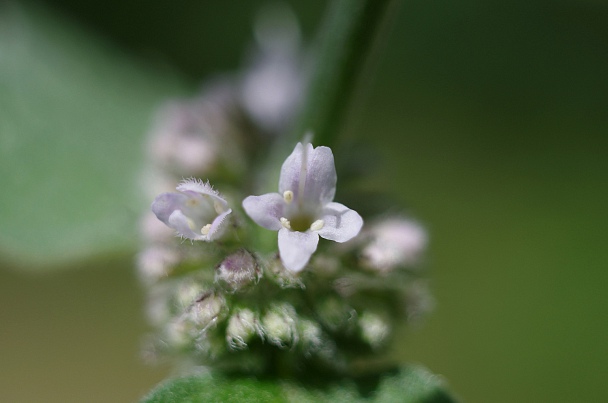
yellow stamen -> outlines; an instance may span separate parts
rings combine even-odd
[[[208,234],[210,230],[212,225],[211,224],[207,224],[201,228],[201,234],[204,235],[208,235]]]
[[[289,229],[291,229],[290,221],[286,218],[281,216],[280,221],[284,228]]]
[[[321,230],[324,226],[324,221],[320,219],[315,221],[311,224],[310,229],[313,231],[317,231]]]

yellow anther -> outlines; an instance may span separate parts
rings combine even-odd
[[[291,229],[291,225],[289,220],[286,218],[281,216],[280,221],[283,227],[287,229]]]
[[[290,190],[288,190],[283,193],[283,197],[286,203],[288,204],[292,202],[293,201],[294,193]]]
[[[324,227],[324,221],[320,219],[315,221],[311,224],[310,229],[313,231],[318,231]]]
[[[201,233],[202,235],[206,235],[208,234],[210,230],[212,225],[211,224],[207,224],[201,228]]]

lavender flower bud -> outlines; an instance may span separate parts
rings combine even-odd
[[[244,248],[225,258],[216,269],[215,281],[224,284],[231,291],[237,291],[247,286],[258,282],[261,276],[261,271],[254,256]]]

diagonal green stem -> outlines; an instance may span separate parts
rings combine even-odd
[[[296,142],[301,141],[307,132],[314,132],[313,145],[333,146],[343,124],[356,89],[356,84],[365,68],[366,57],[370,54],[387,18],[400,0],[334,0],[330,5],[324,22],[318,36],[316,62],[301,114],[290,134],[279,139],[274,149],[261,170],[259,189],[268,192],[276,191],[281,164],[291,152]]]
[[[302,113],[293,130],[291,140],[296,142],[309,130],[313,132],[315,145],[332,146],[343,124],[355,91],[357,83],[364,69],[367,56],[371,51],[380,31],[398,0],[336,0],[331,3],[319,36],[316,63]]]

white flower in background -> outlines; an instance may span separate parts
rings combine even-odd
[[[302,55],[300,40],[300,30],[296,16],[288,6],[279,3],[270,5],[262,9],[257,17],[254,29],[256,41],[256,51],[251,60],[250,65],[244,72],[241,85],[241,101],[244,108],[256,124],[265,130],[275,133],[280,132],[290,122],[298,108],[301,100],[305,81],[305,65]]]
[[[157,114],[156,121],[149,134],[148,153],[154,166],[179,177],[188,175],[205,176],[221,167],[227,167],[232,171],[238,171],[242,165],[236,162],[241,160],[241,148],[238,139],[241,129],[237,117],[239,113],[239,91],[232,81],[224,77],[218,78],[204,86],[196,97],[171,101],[165,105]],[[224,147],[225,143],[230,143],[232,147]]]
[[[362,264],[370,268],[383,272],[387,272],[397,267],[412,265],[417,263],[422,253],[426,247],[428,239],[427,234],[423,227],[416,222],[401,218],[391,218],[380,222],[372,226],[368,234],[371,240],[362,250]]]
[[[179,193],[164,193],[156,197],[152,205],[152,210],[159,220],[175,230],[183,237],[193,240],[212,241],[220,236],[223,228],[222,224],[232,211],[225,200],[207,183],[194,179],[189,179],[182,182],[176,189]]]
[[[174,101],[164,106],[158,114],[157,120],[150,136],[149,154],[153,156],[153,161],[161,166],[175,170],[179,172],[204,173],[210,170],[217,162],[218,157],[217,142],[213,136],[214,132],[213,128],[205,122],[203,118],[204,114],[196,101],[189,100],[185,101]]]
[[[271,193],[259,196],[249,196],[243,202],[243,206],[248,215],[259,225],[270,230],[278,231],[278,245],[282,263],[289,271],[298,272],[304,268],[317,248],[319,237],[342,243],[351,239],[357,235],[362,227],[363,221],[358,213],[339,203],[333,202],[336,188],[337,178],[332,151],[327,147],[314,147],[310,144],[298,143],[292,153],[285,161],[281,169],[279,184],[279,193]]]

